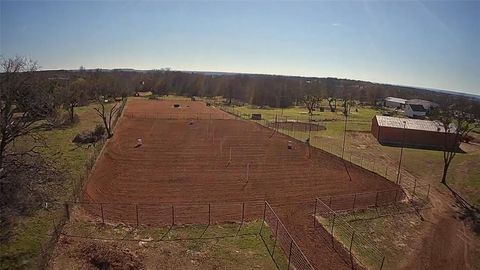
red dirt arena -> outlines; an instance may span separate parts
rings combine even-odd
[[[218,220],[228,220],[228,215],[234,213],[227,206],[247,202],[246,215],[250,218],[262,218],[262,210],[263,200],[270,202],[278,212],[280,218],[316,269],[347,269],[348,265],[330,247],[317,248],[321,241],[312,231],[313,199],[320,196],[393,189],[397,188],[395,184],[373,173],[347,163],[329,154],[314,148],[309,149],[306,143],[301,142],[250,121],[236,119],[224,112],[199,101],[163,101],[134,99],[129,101],[115,131],[114,137],[108,142],[87,183],[83,200],[116,205],[108,215],[118,219],[129,219],[133,211],[129,205],[122,207],[122,203],[139,204],[142,222],[148,223],[161,222],[172,204],[178,205],[211,204],[217,205],[216,216]],[[190,213],[206,211],[204,206],[198,206],[195,210],[189,209]],[[293,141],[293,149],[287,149],[288,140]],[[177,222],[183,222],[180,208]],[[137,139],[141,139],[142,144],[137,146]],[[164,210],[160,205],[165,204]]]

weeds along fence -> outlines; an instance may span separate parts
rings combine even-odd
[[[429,202],[430,184],[424,184],[426,185],[421,185],[411,188],[399,188],[395,189],[369,192],[327,196],[319,198],[318,199],[325,203],[330,208],[338,213],[346,212],[351,213],[360,210],[386,207],[399,204],[400,203],[405,203],[413,207],[419,208],[427,206]]]
[[[137,204],[115,203],[69,202],[51,207],[52,221],[55,229],[53,232],[56,236],[63,235],[67,237],[102,240],[133,241],[144,241],[149,242],[212,239],[242,236],[256,236],[260,237],[267,251],[278,269],[314,270],[307,258],[292,237],[269,203],[264,201],[250,201],[246,202],[237,202],[198,204]],[[146,239],[136,237],[134,231],[138,229],[147,232],[150,237]],[[57,224],[58,220],[70,220],[63,228]],[[110,232],[105,225],[111,225],[110,228]]]
[[[253,121],[261,125],[296,139],[304,142],[308,139],[311,146],[317,148],[367,170],[377,174],[403,187],[411,189],[423,184],[419,180],[397,166],[392,165],[382,159],[375,158],[363,153],[357,151],[345,149],[341,146],[337,145],[318,136],[312,136],[311,132],[321,131],[324,126],[324,122],[313,121],[301,122],[298,117],[296,118],[280,116],[275,116],[274,120],[261,119],[263,120],[252,120],[249,114],[245,114],[234,108],[220,105],[220,109],[238,118]],[[349,125],[365,124],[368,121],[348,121]],[[299,126],[292,123],[302,123],[307,124],[308,128]]]
[[[354,268],[382,269],[385,262],[385,257],[372,240],[371,238],[356,232],[354,228],[350,225],[348,220],[352,218],[356,220],[356,213],[373,209],[376,217],[414,211],[423,207],[428,207],[429,199],[430,185],[420,185],[413,188],[402,188],[372,192],[357,193],[322,197],[315,200],[315,204],[313,218],[313,223],[315,231],[328,241],[330,241],[333,248],[342,258]]]
[[[49,238],[42,244],[41,251],[37,264],[39,265],[41,269],[46,268],[47,264],[51,257],[56,243],[62,231],[68,220],[68,217],[66,212],[64,206],[54,203],[44,203],[42,211],[46,212],[51,218],[52,223],[49,229]],[[72,197],[76,200],[78,200],[83,189],[84,184],[97,159],[101,152],[107,138],[102,137],[102,139],[91,149],[93,149],[87,156],[84,166],[85,170],[78,177],[73,183],[72,192]],[[128,99],[123,99],[114,117],[112,125],[115,127],[122,113]]]
[[[259,234],[267,249],[270,256],[277,266],[278,269],[291,269],[304,270],[302,269],[314,270],[313,266],[310,263],[290,234],[284,225],[268,202],[265,202],[262,226]],[[267,225],[271,229],[269,230],[263,229]]]
[[[385,257],[370,238],[355,232],[357,231],[344,219],[342,215],[333,210],[324,202],[320,199],[316,200],[314,219],[314,231],[328,242],[330,242],[332,247],[340,256],[345,262],[351,265],[352,269],[383,269],[385,261]]]

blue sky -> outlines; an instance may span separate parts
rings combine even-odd
[[[38,61],[43,69],[71,68],[75,69],[82,65],[88,68],[127,68],[147,69],[167,67],[180,70],[222,71],[346,78],[459,91],[480,94],[480,2],[389,2],[356,1],[352,2],[265,2],[181,2],[59,1],[11,2],[1,0],[0,53],[5,57],[17,55],[26,56]]]

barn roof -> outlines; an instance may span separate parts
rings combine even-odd
[[[379,126],[384,127],[401,128],[403,129],[405,121],[405,128],[407,129],[427,131],[440,132],[444,132],[444,129],[440,123],[436,121],[424,120],[417,119],[401,118],[396,117],[384,116],[377,115],[375,117]],[[452,132],[454,132],[454,128],[451,128]]]
[[[386,97],[385,100],[386,101],[394,102],[404,104],[408,101],[405,99],[394,97]]]
[[[408,106],[413,110],[411,111],[422,112],[426,112],[426,110],[423,105],[417,104],[407,104],[407,106]]]

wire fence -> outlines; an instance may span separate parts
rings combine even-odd
[[[383,269],[385,261],[385,257],[374,242],[370,238],[359,233],[350,225],[349,220],[355,220],[357,212],[364,210],[373,209],[376,217],[389,215],[393,215],[407,212],[416,211],[420,208],[428,207],[429,199],[430,185],[420,185],[413,188],[402,188],[372,192],[359,193],[339,195],[322,197],[315,200],[314,219],[313,223],[316,230],[324,239],[331,240],[332,247],[347,262],[354,268]]]
[[[260,235],[270,255],[277,266],[278,269],[295,269],[300,270],[307,269],[314,270],[313,266],[310,263],[290,234],[284,225],[268,202],[265,202],[264,215]],[[263,226],[269,226],[270,231],[265,230]]]
[[[385,257],[382,253],[376,246],[371,239],[364,236],[356,232],[354,228],[344,219],[343,220],[342,215],[333,210],[324,202],[320,199],[317,199],[315,203],[314,226],[315,232],[329,242],[330,242],[332,247],[340,256],[345,262],[352,266],[352,269],[383,269]]]
[[[250,114],[246,114],[235,108],[226,106],[219,106],[219,108],[226,112],[231,114],[237,118],[249,120],[298,140],[305,142],[308,140],[309,145],[349,162],[350,164],[355,165],[377,174],[405,188],[414,188],[417,186],[424,186],[418,179],[400,167],[395,165],[390,164],[387,160],[375,158],[368,154],[356,150],[346,149],[342,146],[337,145],[318,136],[312,136],[311,132],[321,131],[327,121],[313,121],[301,122],[300,117],[289,117],[276,115],[273,120],[262,119],[260,120],[253,120]],[[370,121],[362,121],[357,120],[353,121],[348,121],[349,125],[370,124]],[[302,123],[307,124],[301,126],[292,124],[293,123]]]
[[[52,255],[55,246],[62,231],[68,220],[68,217],[63,206],[58,204],[44,203],[41,211],[44,212],[51,217],[52,224],[49,230],[49,236],[45,242],[41,244],[41,250],[37,265],[41,265],[41,268],[45,268]],[[88,154],[84,166],[84,172],[80,174],[78,178],[73,183],[72,196],[74,200],[79,200],[84,185],[92,169],[106,142],[106,138],[102,137],[102,139],[93,146],[93,151]],[[121,104],[114,117],[112,126],[115,127],[119,119],[122,115],[127,99],[123,99]]]
[[[165,113],[143,112],[136,112],[130,111],[124,113],[124,117],[128,118],[143,119],[151,119],[174,120],[219,120],[232,119],[231,115],[224,113],[184,113],[180,112],[176,113]]]

